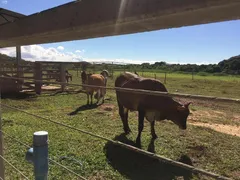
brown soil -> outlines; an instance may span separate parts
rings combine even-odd
[[[225,112],[222,112],[214,110],[200,110],[196,111],[193,111],[191,115],[189,117],[189,124],[191,124],[197,126],[205,127],[210,128],[214,130],[219,132],[236,136],[240,137],[240,126],[228,125],[212,123],[207,123],[199,122],[199,119],[203,119],[207,118],[209,119],[221,117],[228,118],[229,120],[229,118],[233,121],[240,121],[240,116],[235,114],[231,116],[227,116],[229,115]]]
[[[210,128],[214,130],[222,133],[229,134],[231,135],[240,137],[240,127],[238,126],[227,125],[219,124],[211,124],[207,123],[195,122],[191,122],[188,124],[191,124],[197,126],[205,127]]]
[[[100,107],[101,110],[104,111],[113,111],[115,107],[113,104],[102,104]]]

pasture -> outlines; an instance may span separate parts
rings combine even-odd
[[[25,114],[21,112],[2,107],[3,131],[12,136],[31,146],[33,132],[37,131],[44,130],[49,132],[49,154],[51,158],[67,166],[72,170],[87,178],[92,180],[119,179],[170,179],[179,178],[184,175],[186,179],[210,179],[207,177],[186,172],[131,151],[102,140],[51,123]],[[155,127],[158,137],[155,141],[151,141],[150,128],[150,124],[145,120],[142,136],[142,149],[147,150],[172,159],[187,163],[199,168],[217,173],[235,179],[239,179],[240,175],[240,104],[218,103],[214,102],[189,99],[178,99],[182,101],[191,101],[194,103],[190,107],[191,113],[188,119],[188,126],[186,131],[179,130],[177,126],[170,122],[166,121],[156,123]],[[24,95],[18,95],[14,97],[1,99],[1,102],[10,106],[16,107],[26,111],[32,113],[94,133],[111,139],[118,140],[131,145],[135,145],[135,139],[137,136],[137,112],[130,112],[129,123],[132,133],[126,136],[123,133],[122,123],[118,114],[118,109],[116,100],[115,91],[107,90],[106,99],[104,104],[100,106],[93,106],[90,108],[86,107],[87,99],[86,94],[79,91],[82,87],[69,87],[68,91],[63,93],[47,92],[39,96],[34,94]],[[193,81],[191,75],[169,74],[167,78],[167,82],[166,86],[169,92],[174,92],[196,94],[236,98],[240,98],[240,79],[236,77],[221,77],[195,76]],[[4,139],[4,156],[15,166],[31,179],[33,176],[33,166],[25,161],[25,153],[28,148],[25,147],[5,136]],[[49,179],[78,179],[74,175],[55,165],[50,162],[49,175]],[[12,168],[6,164],[6,179],[22,179]],[[72,71],[73,77],[73,83],[81,83],[80,77],[77,77],[76,71]],[[114,87],[114,79],[109,78],[107,86]],[[164,74],[160,73],[156,76],[163,82]],[[154,74],[147,73],[143,75],[154,77]],[[115,71],[114,75],[115,77],[120,73]]]

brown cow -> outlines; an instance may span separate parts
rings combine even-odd
[[[136,140],[138,144],[141,142],[141,133],[143,129],[144,125],[144,116],[151,124],[151,134],[153,139],[157,138],[154,127],[155,120],[160,121],[165,119],[170,120],[174,123],[179,126],[180,129],[186,129],[186,124],[187,118],[190,112],[188,107],[190,103],[183,105],[177,102],[170,97],[162,96],[147,95],[128,92],[121,92],[116,89],[117,100],[119,108],[119,114],[123,123],[125,133],[131,132],[128,123],[128,111],[138,111],[138,122],[139,120],[138,129],[138,135]],[[163,84],[158,80],[146,78],[143,78],[132,73],[124,73],[117,77],[115,83],[115,87],[138,89],[148,90],[155,91],[167,92],[167,90]]]
[[[96,100],[97,98],[97,104],[98,104],[100,99],[102,98],[102,103],[104,103],[104,97],[106,93],[106,90],[104,88],[96,87],[85,87],[85,89],[87,93],[87,99],[88,97],[87,103],[89,106],[89,94],[91,97],[91,106],[92,104],[92,97],[95,90],[97,93]],[[90,75],[91,74],[87,75],[87,80],[86,84],[88,85],[97,86],[103,86],[107,85],[105,83],[105,78],[100,74],[92,74]]]

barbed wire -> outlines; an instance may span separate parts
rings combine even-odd
[[[116,145],[121,146],[125,148],[145,155],[163,162],[182,168],[183,168],[195,173],[199,173],[213,178],[224,180],[229,180],[231,179],[217,174],[200,169],[180,162],[175,161],[165,157],[163,157],[154,153],[149,152],[135,147],[121,142],[119,141],[115,141],[111,139],[92,133],[75,127],[65,124],[55,121],[54,121],[49,118],[44,117],[30,113],[20,109],[6,105],[5,105],[1,103],[1,105],[24,113],[43,120],[49,122],[51,122],[58,125],[83,133],[109,142]]]
[[[50,158],[48,158],[48,160],[57,165],[73,174],[83,180],[87,180],[87,179],[73,171],[67,167]],[[32,147],[23,142],[8,134],[1,130],[0,130],[4,135],[15,141],[24,146],[28,148],[30,148]]]
[[[24,78],[6,77],[0,77],[1,78],[6,79],[23,80],[27,80],[33,82],[37,82],[49,84],[55,84],[68,86],[79,87],[100,88],[108,90],[113,90],[121,92],[125,92],[137,94],[147,95],[160,96],[175,97],[190,98],[206,100],[222,102],[227,102],[240,103],[240,99],[231,98],[223,97],[210,96],[196,95],[191,94],[175,93],[166,92],[154,91],[139,89],[124,88],[118,87],[97,86],[93,85],[82,84],[78,84],[63,82],[52,82],[48,81],[38,80],[28,78]]]
[[[28,180],[29,178],[26,176],[18,169],[6,159],[1,155],[0,154],[0,158],[1,158],[8,164],[16,171],[20,174],[22,175],[20,176],[22,176]]]

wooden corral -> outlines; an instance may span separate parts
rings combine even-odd
[[[41,94],[42,90],[47,90],[46,86],[50,84],[54,81],[61,82],[66,82],[66,67],[70,64],[80,64],[81,67],[81,63],[76,63],[54,62],[44,62],[46,61],[38,62],[31,62],[21,61],[20,65],[16,62],[11,63],[9,62],[3,62],[1,63],[0,72],[0,77],[1,75],[0,81],[1,93],[14,93],[24,91],[34,91],[38,94]],[[64,91],[66,85],[62,84],[61,87],[58,88]],[[41,81],[48,81],[48,83],[44,83]],[[18,78],[23,78],[21,79],[16,79]]]

